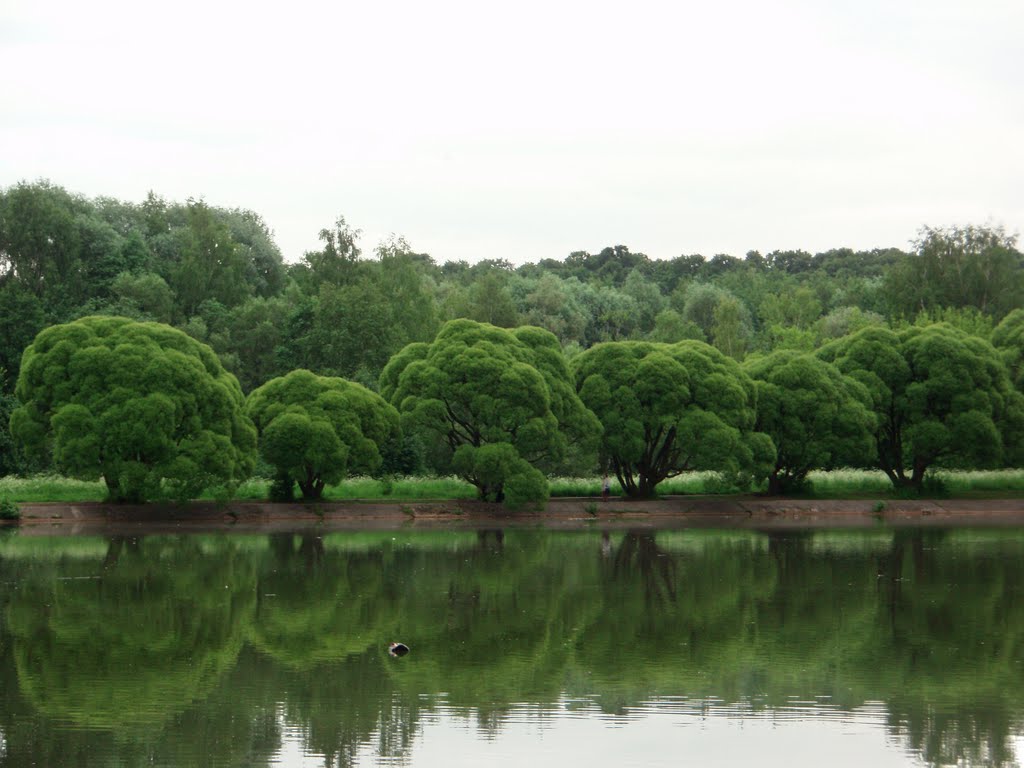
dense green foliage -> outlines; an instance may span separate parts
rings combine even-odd
[[[597,414],[604,426],[600,449],[627,495],[634,497],[650,497],[661,481],[688,470],[718,470],[734,474],[744,472],[762,478],[774,458],[774,449],[765,433],[754,432],[756,395],[754,384],[735,361],[701,341],[685,341],[672,345],[644,342],[610,342],[596,345],[573,360],[577,388],[583,403]]]
[[[769,435],[776,447],[776,458],[768,479],[768,492],[775,494],[798,490],[803,486],[810,471],[817,468],[828,469],[845,466],[863,466],[872,462],[875,419],[867,389],[854,379],[842,375],[837,368],[809,354],[786,350],[780,350],[766,356],[750,358],[743,367],[755,382],[757,390],[757,416],[755,428]]]
[[[943,324],[893,331],[872,326],[824,346],[818,354],[867,387],[877,420],[875,436],[877,451],[875,461],[896,485],[922,489],[927,470],[934,465],[950,467],[985,467],[1017,464],[1024,456],[1024,396],[1013,387],[1000,355],[988,342]]]
[[[485,258],[477,264],[436,261],[397,236],[382,242],[367,256],[360,246],[360,232],[341,219],[319,233],[323,248],[283,260],[267,225],[253,211],[218,208],[198,200],[173,204],[151,193],[142,203],[83,198],[47,182],[23,182],[0,191],[0,365],[15,380],[22,350],[43,327],[90,314],[116,314],[174,324],[212,346],[248,390],[297,368],[373,382],[390,357],[410,342],[430,342],[443,321],[463,317],[506,327],[528,324],[551,330],[562,344],[587,348],[600,341],[651,339],[668,343],[697,337],[733,356],[785,346],[807,347],[856,329],[863,322],[914,320],[923,309],[936,314],[947,308],[972,308],[998,323],[1007,312],[1024,304],[1021,258],[1014,239],[998,228],[924,229],[910,253],[899,250],[747,253],[743,258],[689,254],[658,261],[621,245],[518,266]]]
[[[0,520],[16,520],[20,518],[20,510],[17,503],[4,497],[0,499]]]
[[[116,317],[89,317],[43,330],[25,351],[16,390],[21,405],[11,415],[11,432],[32,452],[52,455],[56,467],[79,479],[104,478],[111,500],[140,500],[166,494],[189,499],[212,485],[231,489],[250,474],[255,460],[256,432],[242,412],[243,397],[236,379],[224,370],[213,351],[178,330],[155,323],[141,323]]]
[[[502,501],[510,481],[521,501],[543,500],[547,483],[540,483],[534,466],[553,468],[566,459],[571,445],[592,445],[600,432],[600,424],[578,399],[556,338],[548,332],[530,327],[508,330],[470,320],[458,320],[447,323],[430,344],[412,344],[393,358],[381,375],[381,393],[399,409],[408,428],[425,432],[441,440],[451,454],[451,468],[479,489],[481,498]]]
[[[1019,390],[1024,391],[1024,308],[1019,308],[1009,313],[993,331],[991,340],[994,346],[1001,351],[1013,381]]]
[[[1020,306],[1024,280],[1024,274],[1021,270],[1021,255],[1015,248],[1017,238],[1007,235],[1001,228],[955,227],[947,231],[925,228],[915,245],[916,253],[910,258],[903,260],[886,275],[885,289],[893,304],[912,315],[920,310],[934,310],[944,308],[974,308],[982,313],[999,317]]]
[[[246,401],[246,413],[258,429],[260,451],[264,459],[276,469],[278,477],[285,482],[283,496],[290,498],[292,485],[297,482],[305,499],[320,499],[326,484],[336,484],[347,473],[373,475],[381,468],[383,447],[400,439],[399,417],[397,411],[377,394],[360,385],[338,378],[318,376],[306,370],[296,370],[284,377],[273,379],[251,393]]]
[[[688,254],[658,261],[622,245],[519,265],[485,258],[475,264],[437,260],[395,235],[364,251],[360,233],[341,217],[320,231],[320,247],[284,261],[267,224],[252,210],[218,208],[198,199],[171,203],[152,193],[139,203],[79,196],[46,181],[17,183],[0,191],[0,372],[0,469],[1,473],[53,470],[55,458],[48,452],[25,453],[7,430],[23,351],[42,329],[90,315],[119,316],[171,325],[213,349],[225,369],[236,376],[244,393],[298,369],[357,382],[371,389],[398,384],[380,376],[390,364],[398,372],[432,345],[443,324],[461,319],[508,329],[535,352],[530,364],[540,372],[555,402],[566,398],[553,390],[565,361],[601,343],[704,341],[734,361],[779,350],[810,352],[867,327],[899,333],[940,322],[993,343],[999,349],[1018,389],[1024,386],[1019,307],[1024,306],[1024,261],[1014,238],[998,227],[924,228],[909,249],[750,252],[742,256]],[[457,447],[417,424],[399,445],[387,446],[384,472],[451,471]],[[509,443],[537,469],[593,473],[597,468],[572,433],[563,445],[521,454],[528,439],[492,436],[487,441]],[[548,331],[542,342],[528,341],[524,325]],[[1001,449],[989,459],[1013,464],[1012,453]],[[490,465],[463,454],[460,467]]]

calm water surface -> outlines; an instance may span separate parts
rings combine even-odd
[[[0,766],[337,766],[360,765],[817,766],[1016,765],[1024,744],[1024,530],[881,530],[774,533],[714,531],[555,532],[526,530],[118,537],[52,537],[0,532]],[[391,658],[386,646],[396,639],[412,647],[407,657]]]

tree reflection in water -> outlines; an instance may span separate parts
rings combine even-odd
[[[624,536],[615,554],[613,564],[613,578],[622,579],[638,574],[642,583],[645,602],[650,606],[664,601],[673,602],[676,596],[675,587],[677,572],[674,556],[658,547],[654,531],[628,531]]]
[[[382,756],[414,757],[417,733],[438,711],[475,719],[484,733],[499,734],[516,706],[548,711],[568,696],[625,715],[660,697],[731,702],[766,709],[822,697],[846,711],[874,701],[886,702],[889,730],[930,764],[1010,765],[1024,710],[1024,535],[1011,531],[980,535],[962,531],[904,530],[857,533],[657,532],[637,529],[620,533],[558,534],[527,530],[456,532],[42,539],[7,535],[0,543],[0,690],[1,765],[142,764],[159,755],[161,764],[267,765],[291,731],[301,732],[304,748],[332,766],[347,766],[368,748]],[[400,638],[414,648],[403,660],[387,656],[387,643]]]

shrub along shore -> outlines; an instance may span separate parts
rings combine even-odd
[[[355,477],[324,488],[323,501],[401,501],[475,499],[477,495],[476,487],[456,477],[406,477],[382,479]],[[933,498],[1024,498],[1024,468],[993,471],[937,471],[932,485],[921,495]],[[100,502],[106,499],[106,485],[101,481],[81,481],[57,475],[41,475],[25,478],[11,476],[0,478],[0,498],[16,503],[74,502]],[[894,489],[882,471],[844,469],[827,472],[811,472],[809,490],[794,497],[808,499],[890,499],[905,496]],[[738,490],[723,484],[715,472],[692,472],[665,481],[658,486],[659,496],[692,495],[727,496],[737,494]],[[562,477],[550,479],[551,497],[597,497],[601,495],[602,478],[596,477],[573,478]],[[237,501],[263,501],[267,499],[272,479],[254,478],[242,483],[231,497],[211,492],[204,494],[200,500]],[[619,497],[623,491],[613,477],[610,489],[611,497]]]

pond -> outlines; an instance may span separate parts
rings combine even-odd
[[[0,765],[319,766],[379,765],[810,766],[1015,765],[1024,740],[1024,530],[880,529],[854,531],[619,531],[465,530],[119,537],[0,534]],[[389,656],[392,641],[408,644],[408,655]]]

